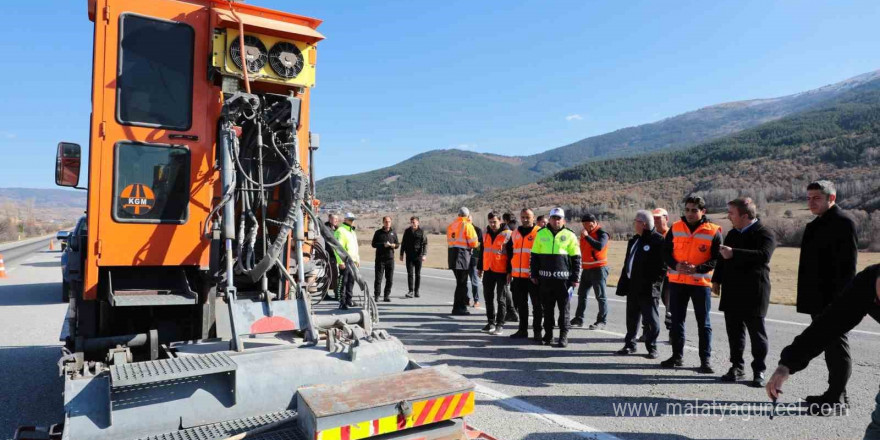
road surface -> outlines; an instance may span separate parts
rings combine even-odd
[[[624,302],[610,290],[609,326],[603,331],[573,329],[570,347],[561,350],[479,332],[486,321],[484,309],[474,309],[470,317],[449,316],[454,281],[449,271],[424,269],[421,299],[404,299],[406,280],[402,264],[397,266],[392,303],[380,303],[381,325],[403,341],[416,361],[433,365],[446,364],[477,383],[477,410],[468,422],[503,440],[633,439],[737,439],[860,438],[869,419],[880,378],[880,325],[865,320],[850,336],[854,360],[853,374],[849,387],[852,409],[848,416],[824,418],[803,415],[794,407],[771,421],[764,391],[741,384],[722,384],[716,378],[727,370],[727,340],[722,315],[712,313],[715,376],[697,374],[696,332],[694,318],[689,314],[684,368],[672,371],[658,368],[659,361],[645,359],[643,346],[637,354],[624,357],[613,353],[623,346]],[[26,251],[4,251],[9,278],[0,280],[0,393],[0,438],[10,437],[17,423],[50,424],[62,418],[61,381],[57,376],[58,341],[66,306],[60,302],[60,252],[47,252],[45,244],[34,244]],[[771,306],[767,323],[771,346],[768,365],[772,372],[781,350],[808,324],[808,318],[787,306]],[[783,403],[793,403],[799,398],[824,391],[827,374],[821,357],[787,383]],[[670,346],[660,343],[661,360],[670,355]],[[372,266],[364,265],[363,272],[372,287]],[[590,299],[587,318],[595,317],[596,303]],[[661,330],[661,342],[669,339],[665,329]]]

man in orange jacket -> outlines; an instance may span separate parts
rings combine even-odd
[[[456,284],[452,311],[452,315],[469,315],[467,291],[468,271],[474,248],[478,247],[478,239],[473,226],[468,218],[470,213],[467,207],[461,207],[458,213],[458,217],[447,227],[448,262],[448,266],[454,273]]]
[[[683,366],[683,353],[685,338],[685,321],[688,303],[692,300],[699,331],[699,354],[702,362],[697,372],[705,374],[715,374],[711,362],[712,349],[711,345],[712,331],[710,319],[711,299],[711,278],[717,260],[720,256],[720,247],[723,240],[720,226],[711,222],[705,217],[706,209],[705,201],[702,197],[691,195],[685,199],[685,216],[675,222],[666,237],[665,261],[669,269],[667,273],[670,288],[670,306],[672,313],[672,326],[670,334],[673,351],[673,356],[662,362],[661,367],[674,368]]]
[[[483,236],[482,262],[477,275],[482,279],[488,323],[481,331],[496,335],[503,335],[503,327],[508,306],[505,291],[507,282],[508,256],[504,250],[510,238],[511,234],[506,223],[502,222],[502,218],[494,212],[489,212],[488,217],[488,226]],[[497,313],[496,310],[496,297],[497,299]]]
[[[542,339],[542,326],[543,306],[542,301],[538,294],[537,286],[530,281],[530,264],[531,250],[534,244],[537,233],[540,228],[534,224],[535,215],[531,209],[525,208],[520,212],[520,218],[522,225],[512,232],[511,238],[508,242],[506,251],[509,259],[508,270],[508,278],[511,288],[515,305],[519,315],[519,328],[511,337],[515,339],[528,337],[529,301],[531,300],[532,306],[534,341],[540,343]]]
[[[606,282],[609,272],[607,255],[610,235],[602,229],[596,217],[588,213],[582,217],[583,232],[580,234],[579,243],[581,254],[581,266],[582,270],[578,292],[578,304],[575,312],[575,316],[570,323],[572,327],[583,327],[589,291],[593,289],[598,305],[597,321],[589,326],[590,330],[603,329],[607,324],[607,313]]]

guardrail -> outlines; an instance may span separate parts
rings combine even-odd
[[[13,242],[0,243],[0,252],[5,251],[11,250],[43,241],[45,241],[51,238],[55,239],[54,238],[56,234],[55,233],[44,236],[35,237]]]

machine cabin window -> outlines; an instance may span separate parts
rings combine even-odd
[[[175,130],[187,130],[191,127],[192,113],[193,61],[195,31],[190,25],[127,13],[120,16],[117,85],[117,119],[120,124],[163,128]]]
[[[129,142],[121,142],[116,145],[113,219],[120,222],[149,223],[168,223],[181,224],[186,222],[188,215],[190,176],[190,152],[187,148],[167,145],[142,144]]]

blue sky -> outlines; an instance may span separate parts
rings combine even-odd
[[[360,172],[390,165],[418,153],[437,148],[460,148],[492,153],[527,155],[627,126],[649,122],[715,103],[792,94],[880,68],[877,26],[880,21],[880,3],[875,0],[853,1],[472,1],[329,1],[251,0],[255,4],[325,19],[320,29],[328,38],[319,45],[317,86],[313,92],[313,130],[321,135],[317,177]],[[53,187],[54,145],[62,139],[88,145],[89,96],[92,23],[86,18],[86,1],[4,2],[6,20],[0,30],[2,84],[0,112],[0,186]]]

